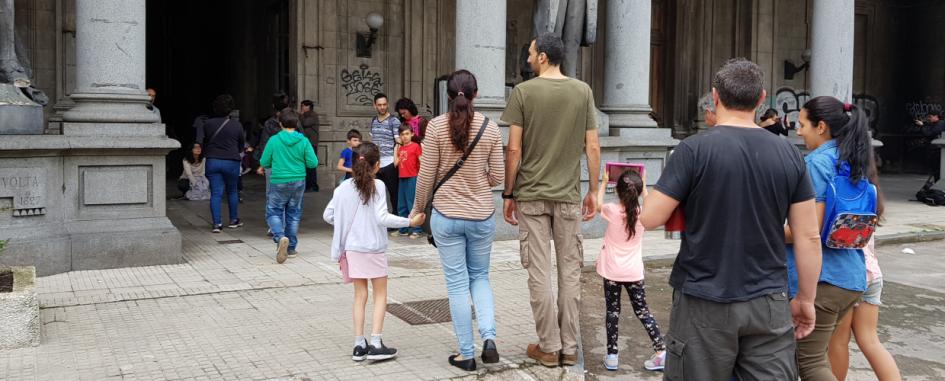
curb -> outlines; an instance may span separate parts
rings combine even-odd
[[[945,239],[945,231],[919,231],[917,232],[912,232],[892,234],[884,235],[876,237],[876,246],[881,246],[914,243],[941,240]]]
[[[876,236],[876,246],[885,246],[945,240],[945,231],[917,231],[913,232],[901,233],[882,235]],[[647,263],[667,261],[671,261],[676,258],[676,254],[663,254],[659,255],[645,256],[642,260]],[[585,261],[582,271],[596,271],[595,262],[591,261]]]

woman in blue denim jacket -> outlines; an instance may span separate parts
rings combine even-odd
[[[846,104],[832,97],[821,96],[812,99],[803,106],[799,116],[800,127],[797,132],[811,152],[804,159],[815,190],[819,222],[823,225],[827,189],[837,175],[840,163],[849,164],[851,180],[868,182],[875,169],[868,130],[868,118],[862,110],[851,104]],[[811,334],[797,342],[797,358],[801,380],[836,380],[830,369],[827,353],[827,346],[837,324],[864,292],[867,284],[864,254],[861,249],[833,249],[822,245],[822,268],[815,300],[816,326]],[[788,245],[787,258],[791,296],[797,292],[797,278],[793,248]],[[786,227],[786,241],[791,242],[790,232]]]

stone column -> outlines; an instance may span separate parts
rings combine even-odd
[[[146,0],[76,0],[76,91],[70,96],[76,103],[75,107],[64,114],[64,121],[71,122],[118,123],[158,123],[157,116],[146,108],[148,97],[145,91],[146,59]]]
[[[478,97],[475,102],[476,108],[481,110],[492,116],[490,112],[501,113],[505,105],[506,15],[506,0],[463,0],[456,2],[456,31],[455,60],[457,69],[467,69],[476,76],[478,84]],[[493,118],[498,121],[498,114]]]
[[[649,116],[651,109],[649,104],[651,25],[651,0],[613,0],[607,2],[607,20],[606,51],[602,110],[610,115],[611,136],[629,136],[634,134],[628,129],[641,127],[650,128],[658,126]]]
[[[852,94],[854,47],[855,0],[814,0],[812,12],[811,43],[810,89],[812,97],[827,95],[835,97],[844,102],[852,102]]]

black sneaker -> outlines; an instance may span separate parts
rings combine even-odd
[[[481,356],[482,362],[490,364],[499,362],[499,355],[494,340],[488,338],[483,344],[483,348]]]
[[[355,361],[363,361],[367,358],[368,350],[368,349],[363,346],[359,345],[354,347],[352,355],[352,360]]]
[[[287,257],[290,258],[295,258],[298,256],[298,252],[294,249],[288,249],[287,253]]]
[[[212,233],[219,233],[222,231],[223,227],[222,225],[214,225],[212,229]]]
[[[384,345],[382,340],[379,348],[369,344],[368,346],[367,359],[373,361],[379,361],[391,359],[395,357],[397,353],[397,349],[393,348],[389,348]]]
[[[241,227],[244,225],[242,221],[239,219],[235,219],[237,220],[232,220],[227,227],[233,229]]]

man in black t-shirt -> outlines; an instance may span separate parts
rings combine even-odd
[[[811,333],[814,323],[814,300],[820,268],[820,241],[812,187],[801,153],[787,141],[766,131],[754,123],[754,110],[764,101],[763,74],[757,65],[744,59],[733,59],[722,67],[713,80],[713,95],[718,123],[715,127],[683,141],[677,146],[653,191],[648,194],[640,220],[648,230],[663,225],[677,206],[684,208],[686,219],[685,233],[670,278],[674,291],[667,345],[665,380],[729,380],[734,373],[740,379],[797,380],[794,339]],[[801,290],[793,301],[789,302],[784,229],[785,218],[793,231]]]

